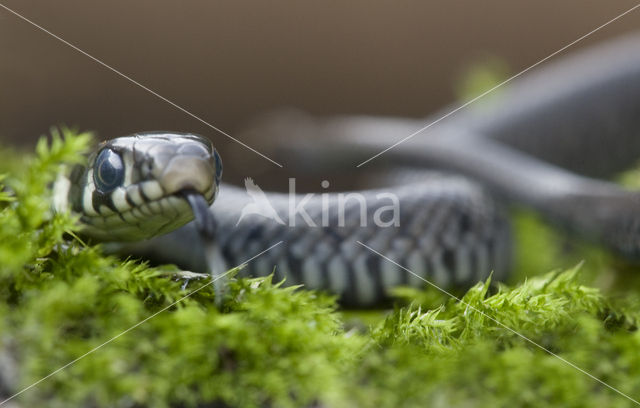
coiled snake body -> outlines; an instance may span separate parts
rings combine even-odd
[[[357,196],[324,193],[308,197],[255,191],[253,197],[239,187],[220,185],[221,159],[208,142],[194,135],[149,133],[111,140],[101,145],[85,167],[79,166],[56,183],[55,207],[81,213],[86,235],[105,241],[134,241],[157,236],[129,247],[132,251],[196,271],[206,271],[215,257],[215,269],[234,267],[277,242],[284,241],[249,264],[244,273],[255,275],[275,272],[277,278],[286,277],[287,284],[304,284],[307,288],[329,289],[350,305],[369,305],[384,298],[389,288],[401,284],[424,286],[421,277],[442,286],[470,285],[494,272],[494,279],[503,279],[508,271],[511,244],[509,226],[492,197],[527,205],[572,231],[599,242],[628,257],[640,256],[640,195],[600,180],[632,165],[640,156],[640,38],[630,37],[559,62],[512,83],[487,100],[474,104],[361,166],[383,171],[393,168],[437,168],[439,173],[420,172],[410,184],[358,192]],[[432,121],[368,118],[345,118],[320,121],[308,119],[287,124],[289,133],[306,136],[280,148],[290,160],[287,165],[312,167],[317,171],[349,162],[352,167]],[[260,128],[264,135],[283,132],[276,122]],[[244,212],[248,205],[260,205],[259,199],[265,199],[259,214]],[[384,255],[418,275],[413,275],[379,255]],[[174,229],[190,220],[195,213],[196,222]],[[213,237],[213,244],[200,238],[204,235]]]

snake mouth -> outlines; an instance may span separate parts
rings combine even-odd
[[[196,227],[202,236],[208,239],[213,239],[215,230],[215,220],[209,208],[209,204],[204,195],[193,189],[184,189],[181,193],[188,203],[193,213]]]

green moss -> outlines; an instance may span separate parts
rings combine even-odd
[[[35,155],[16,160],[17,154],[1,153],[0,172],[5,173],[0,199],[0,396],[9,396],[96,348],[98,349],[15,398],[23,406],[67,407],[203,406],[216,402],[234,406],[371,406],[634,406],[631,402],[502,326],[497,320],[631,396],[640,397],[640,336],[635,328],[637,309],[631,307],[636,295],[631,292],[614,304],[598,290],[581,284],[577,269],[535,277],[516,286],[490,289],[489,282],[480,283],[464,294],[464,303],[449,299],[435,290],[398,290],[405,305],[370,318],[370,329],[346,327],[333,298],[311,291],[284,287],[267,279],[232,279],[220,307],[210,285],[172,306],[175,301],[208,283],[208,278],[193,280],[183,289],[180,271],[172,267],[150,268],[138,262],[103,255],[98,247],[87,247],[71,235],[76,227],[71,216],[51,213],[49,185],[61,163],[79,161],[91,138],[65,130],[50,145],[40,142]],[[150,316],[146,322],[104,344]]]

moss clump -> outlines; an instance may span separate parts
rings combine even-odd
[[[35,154],[22,160],[1,160],[0,172],[5,173],[0,190],[0,395],[4,399],[69,363],[73,363],[15,398],[19,406],[178,407],[225,405],[232,406],[435,406],[632,406],[636,405],[501,325],[498,321],[635,398],[640,397],[640,336],[635,329],[636,310],[613,304],[597,290],[580,285],[576,270],[537,277],[512,288],[502,286],[490,295],[488,282],[477,284],[458,302],[433,291],[400,290],[408,305],[380,315],[368,330],[346,329],[332,297],[273,283],[270,277],[257,279],[232,279],[219,307],[210,284],[172,306],[185,295],[209,283],[208,278],[193,280],[183,289],[179,271],[172,267],[150,268],[140,262],[105,256],[98,247],[89,247],[70,237],[76,227],[70,215],[51,213],[49,185],[61,163],[79,161],[91,138],[65,130],[49,144],[41,140]]]
[[[384,322],[371,332],[379,354],[366,377],[379,380],[384,378],[379,371],[391,365],[403,367],[402,376],[391,376],[370,386],[385,405],[408,405],[433,403],[437,406],[576,406],[635,406],[632,402],[606,388],[557,357],[538,347],[543,347],[635,398],[640,395],[640,385],[637,380],[640,373],[640,358],[632,351],[640,345],[640,337],[631,314],[612,307],[597,289],[582,286],[577,282],[577,268],[563,273],[553,273],[532,279],[512,289],[502,286],[493,296],[487,296],[488,283],[480,283],[466,293],[461,302],[452,299],[446,300],[440,308],[424,310],[419,305],[395,310]],[[392,393],[393,389],[403,389],[403,393]]]
[[[331,298],[272,284],[270,278],[232,281],[222,311],[216,307],[210,285],[112,342],[100,347],[105,342],[206,283],[203,279],[194,281],[182,290],[182,281],[170,278],[179,272],[174,269],[147,268],[144,264],[104,256],[97,247],[85,247],[79,240],[63,241],[63,233],[75,230],[73,220],[66,214],[52,214],[49,209],[50,195],[47,185],[53,178],[60,163],[79,160],[89,141],[89,137],[68,135],[65,139],[55,136],[49,149],[43,141],[38,145],[37,156],[28,160],[25,175],[7,177],[0,218],[0,281],[1,342],[4,355],[13,364],[15,372],[5,376],[4,396],[34,382],[96,347],[101,348],[19,396],[26,406],[65,406],[83,404],[90,406],[132,406],[143,404],[156,407],[184,404],[191,407],[199,401],[223,401],[231,405],[252,406],[270,403],[285,406],[299,406],[320,399],[332,400],[334,391],[340,388],[339,377],[363,339],[343,334]]]

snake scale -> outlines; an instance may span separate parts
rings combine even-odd
[[[272,273],[292,284],[334,292],[345,304],[367,306],[383,300],[392,286],[403,285],[424,286],[422,278],[444,287],[471,285],[492,273],[496,281],[507,277],[512,244],[509,224],[503,212],[503,202],[528,206],[574,233],[600,243],[631,259],[640,256],[640,194],[603,180],[632,165],[640,156],[640,38],[632,36],[565,58],[518,78],[488,97],[446,118],[361,166],[375,174],[392,174],[397,168],[410,175],[408,183],[354,192],[290,196],[286,194],[254,192],[267,200],[270,215],[242,212],[259,201],[245,189],[221,183],[222,161],[208,141],[195,135],[163,132],[143,133],[104,142],[89,159],[87,166],[77,166],[55,184],[55,206],[59,211],[69,208],[81,216],[85,235],[100,241],[139,241],[126,246],[126,251],[200,272],[236,266],[279,241],[283,241],[247,265],[243,272],[254,276]],[[443,115],[424,120],[369,117],[272,121],[258,128],[263,140],[275,140],[286,133],[295,137],[271,152],[284,158],[286,165],[302,169],[353,172],[356,165]],[[412,271],[415,275],[381,257],[380,253]]]

